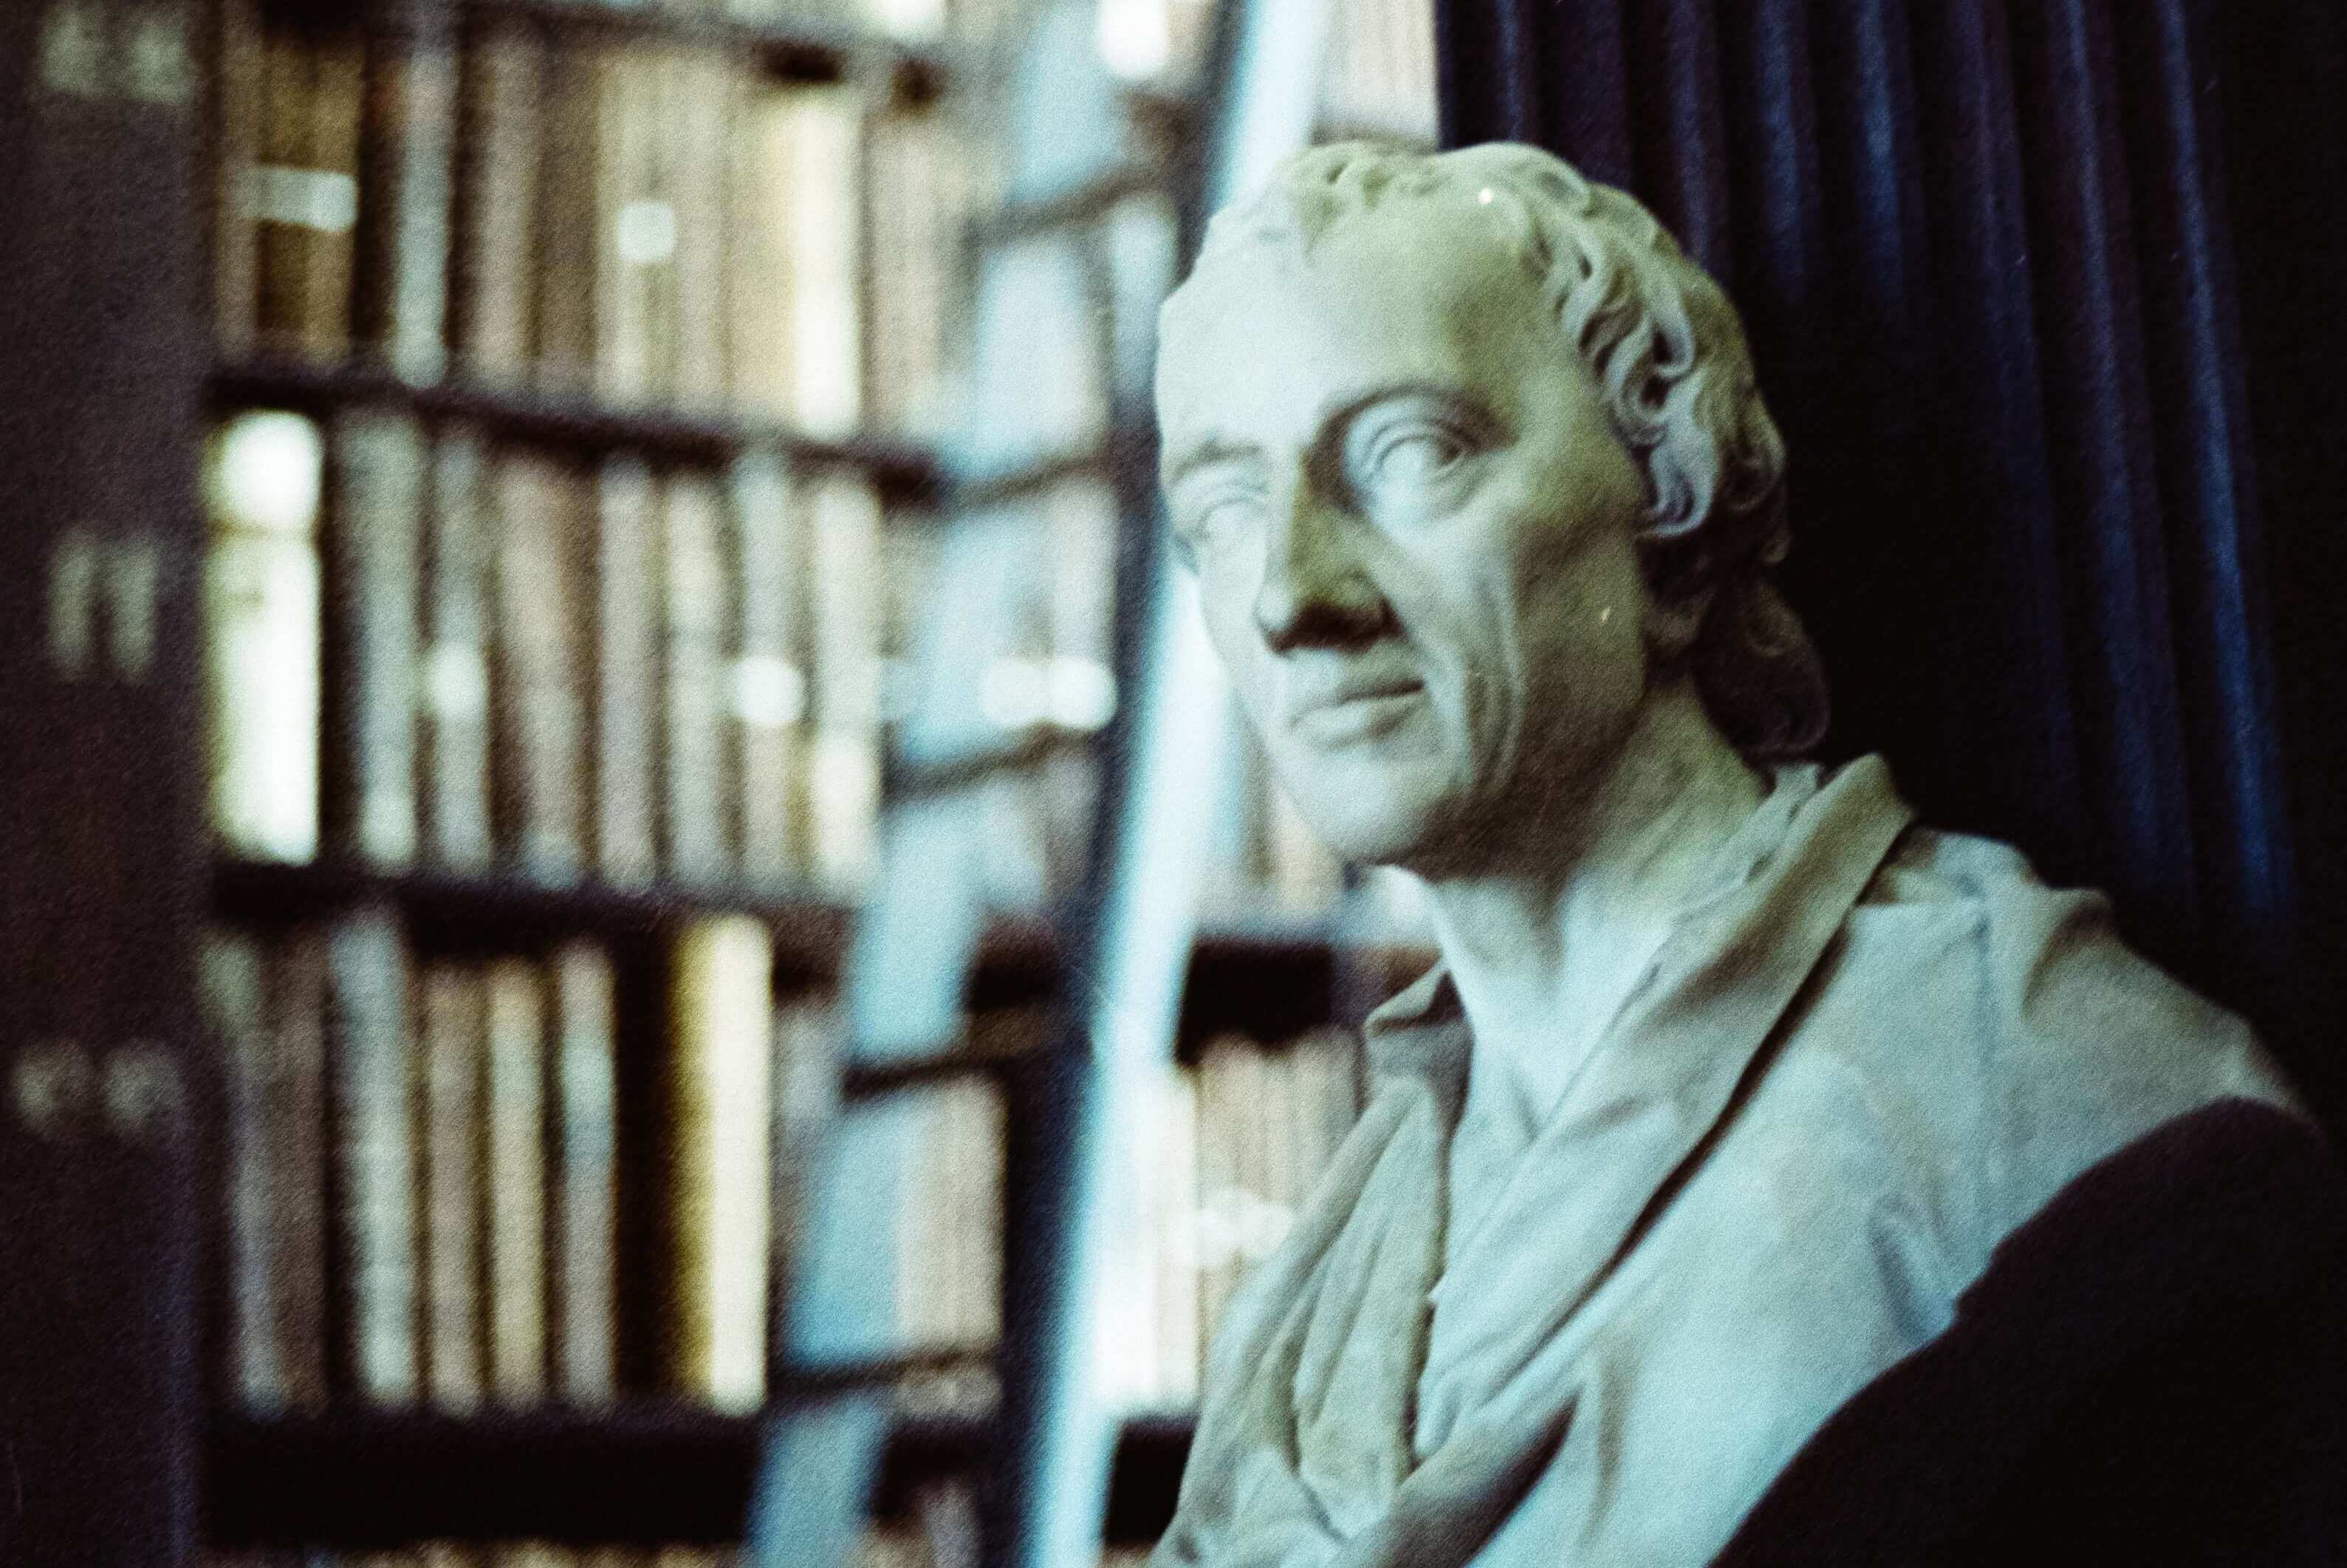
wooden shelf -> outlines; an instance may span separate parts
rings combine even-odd
[[[862,77],[885,80],[899,98],[918,103],[938,96],[948,80],[967,71],[959,48],[950,42],[916,42],[805,16],[748,21],[686,5],[620,0],[380,0],[372,18],[346,0],[262,0],[264,9],[287,26],[324,30],[357,26],[381,28],[414,25],[402,7],[432,10],[464,20],[521,19],[553,30],[602,32],[729,51],[754,58],[782,79],[819,82]]]
[[[280,1419],[216,1413],[203,1436],[203,1529],[209,1543],[221,1547],[310,1544],[364,1549],[432,1539],[534,1539],[577,1543],[721,1542],[739,1539],[756,1462],[760,1420],[669,1406],[648,1406],[594,1411],[555,1409],[466,1417],[390,1410]],[[1106,1531],[1112,1541],[1153,1540],[1167,1524],[1192,1430],[1187,1416],[1160,1415],[1128,1422],[1118,1444]],[[906,1417],[889,1439],[877,1481],[874,1512],[886,1518],[903,1515],[918,1483],[931,1477],[973,1471],[989,1456],[988,1422],[979,1418]]]
[[[697,463],[724,462],[749,449],[781,449],[807,461],[842,464],[866,469],[893,501],[928,501],[941,487],[941,476],[934,454],[920,443],[877,436],[825,439],[712,410],[615,405],[594,397],[486,386],[456,379],[417,384],[365,364],[326,366],[289,360],[257,359],[215,365],[207,388],[215,410],[286,406],[318,416],[354,405],[392,405],[434,418],[468,421],[508,438],[591,452],[628,449]]]
[[[662,885],[626,887],[598,884],[552,885],[493,874],[471,876],[433,871],[381,871],[327,863],[286,865],[226,859],[213,867],[214,914],[239,924],[267,927],[319,919],[363,904],[389,903],[402,910],[429,947],[491,950],[580,935],[626,936],[656,933],[693,917],[733,912],[765,919],[776,931],[779,965],[823,973],[835,969],[853,917],[846,904],[805,893]]]
[[[450,946],[507,947],[577,935],[655,933],[691,917],[726,913],[752,914],[774,926],[785,963],[825,974],[836,968],[852,928],[855,909],[848,902],[796,888],[758,889],[670,884],[622,886],[594,883],[552,885],[499,874],[467,875],[431,870],[380,870],[328,862],[285,864],[224,858],[212,866],[212,911],[217,917],[248,926],[271,927],[319,919],[362,904],[388,902],[435,931],[447,932]],[[1325,961],[1339,948],[1372,959],[1422,960],[1430,951],[1411,938],[1308,913],[1208,916],[1197,939],[1198,961],[1220,969],[1287,967]],[[1049,976],[1060,960],[1057,929],[1048,912],[1033,911],[993,916],[981,946],[981,965],[1019,978]]]

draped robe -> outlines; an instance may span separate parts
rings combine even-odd
[[[2009,847],[1916,826],[1879,758],[1785,769],[1543,1122],[1517,1128],[1471,1085],[1472,1040],[1452,985],[1439,967],[1369,1020],[1370,1101],[1284,1245],[1231,1301],[1209,1359],[1202,1412],[1175,1517],[1152,1568],[1342,1568],[1699,1563],[1711,1560],[1813,1431],[1869,1383],[1941,1334],[1998,1243],[2101,1158],[2195,1109],[2238,1097],[2290,1109],[2291,1091],[2246,1027],[2133,955],[2113,935],[2099,895],[2047,889]]]

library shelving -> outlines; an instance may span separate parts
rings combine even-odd
[[[705,1127],[686,1136],[677,1031],[732,950],[773,988],[756,1022],[823,1013],[849,963],[864,895],[855,866],[823,863],[821,828],[893,799],[986,795],[989,825],[1083,822],[1104,618],[1035,591],[1040,631],[1007,656],[1030,706],[992,744],[937,763],[892,749],[881,711],[914,576],[940,510],[1080,511],[1146,468],[1147,440],[1102,409],[999,472],[952,466],[961,251],[1084,231],[1163,186],[1204,110],[1177,65],[1127,95],[1140,159],[1067,194],[1003,202],[983,151],[1027,12],[1021,2],[631,5],[559,0],[44,0],[0,20],[0,136],[28,151],[0,172],[20,224],[0,246],[15,294],[0,318],[0,355],[21,377],[0,441],[25,504],[0,580],[11,679],[0,698],[12,886],[1,902],[14,1137],[0,1140],[0,1183],[21,1263],[0,1290],[0,1371],[24,1511],[0,1530],[9,1561],[149,1568],[247,1547],[369,1548],[434,1539],[654,1543],[737,1539],[776,1412],[850,1382],[907,1389],[885,1449],[874,1508],[894,1519],[928,1481],[981,1470],[997,1445],[985,1399],[922,1402],[929,1382],[990,1373],[990,1345],[938,1340],[1001,1318],[993,1302],[890,1352],[805,1367],[783,1348],[784,1271],[760,1291],[753,1369],[680,1381],[680,1312],[682,1154],[717,1159]],[[603,645],[534,642],[518,608],[553,602],[497,541],[535,507],[556,544],[631,504],[652,521],[642,680],[667,747],[712,700],[722,724],[792,730],[792,822],[748,824],[753,742],[726,730],[716,854],[695,860],[681,779],[655,766],[632,823],[649,847],[614,875],[603,772],[581,763],[573,858],[528,839],[519,677],[600,679]],[[1340,880],[1314,866],[1298,897],[1245,890],[1266,866],[1260,824],[1240,831],[1241,886],[1197,941],[1181,1030],[1189,1073],[1235,1034],[1279,1041],[1349,1016],[1425,948],[1316,901]],[[831,1059],[815,1094],[829,1117],[979,1085],[1010,1116],[1041,1083],[1071,893],[1058,850],[984,921],[966,999],[982,1026],[909,1056]],[[253,1215],[230,1191],[288,1124],[256,1115],[283,1040],[314,1036],[316,1118],[267,1158],[313,1161],[314,1233],[316,1309],[291,1372],[251,1368]],[[220,606],[238,592],[266,600],[241,650],[261,696],[242,740],[281,755],[289,692],[308,769],[259,812],[296,841],[256,845],[222,826]],[[740,529],[753,491],[810,529],[805,508],[830,505],[860,540],[864,604],[792,603],[788,647],[756,644],[773,561]],[[571,1367],[576,1260],[540,1253],[535,1323],[507,1320],[505,1206],[559,1240],[581,1223],[564,1175],[609,1186],[603,1373]],[[525,1204],[488,1120],[465,1133],[468,1178],[436,1146],[429,1038],[458,1051],[460,1116],[504,1114],[496,1018],[537,1041],[544,1142]],[[307,427],[310,497],[223,522],[217,441],[253,415]],[[1125,1421],[1110,1501],[1110,1536],[1145,1542],[1170,1512],[1188,1418],[1167,1409]],[[407,1179],[411,1366],[385,1368],[362,1210]],[[607,1165],[569,1171],[562,1020],[584,975],[583,1039],[610,1061]],[[479,1366],[452,1372],[437,1286],[466,1269]],[[396,1175],[358,1140],[389,1083],[414,1122]],[[713,550],[728,578],[719,643],[682,635],[708,608],[680,587]],[[371,1102],[335,1054],[371,1027],[394,1042]],[[470,825],[443,797],[476,746]],[[845,735],[845,792],[806,782]],[[433,1203],[476,1204],[455,1254]],[[387,771],[374,750],[389,712],[408,728]],[[469,549],[481,576],[451,599],[446,567]],[[860,619],[847,643],[822,645],[837,613]],[[241,997],[266,1027],[223,1028]],[[532,1365],[499,1370],[509,1330]],[[471,506],[469,543],[443,525]]]

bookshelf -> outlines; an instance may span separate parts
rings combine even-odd
[[[556,474],[591,526],[613,483],[650,484],[665,528],[673,494],[697,487],[718,530],[748,465],[865,487],[874,544],[914,559],[947,490],[935,409],[950,404],[958,301],[937,302],[938,343],[905,345],[925,312],[876,300],[876,246],[906,233],[982,243],[1085,227],[1166,176],[1143,163],[1064,200],[989,206],[984,174],[952,176],[953,210],[879,217],[876,193],[858,204],[852,305],[875,341],[831,346],[848,400],[694,380],[686,304],[636,306],[658,320],[548,323],[547,297],[529,304],[528,351],[496,337],[477,236],[501,221],[486,164],[499,109],[487,63],[514,39],[550,99],[567,58],[650,53],[683,81],[852,97],[854,178],[879,179],[875,126],[943,113],[996,91],[1016,0],[965,6],[932,36],[888,37],[838,0],[820,16],[768,7],[502,0],[191,0],[167,5],[62,0],[11,19],[0,77],[28,144],[69,149],[12,189],[89,244],[19,241],[33,307],[8,321],[8,364],[36,364],[45,342],[112,345],[54,356],[50,416],[0,436],[55,516],[138,518],[167,549],[155,685],[84,674],[0,700],[15,759],[65,733],[77,745],[27,783],[25,824],[74,824],[55,844],[19,843],[29,875],[9,909],[19,947],[116,975],[115,1017],[20,986],[10,1012],[87,1040],[100,1098],[84,1109],[82,1059],[15,1050],[16,1074],[58,1064],[68,1112],[122,1123],[56,1169],[0,1158],[12,1211],[48,1215],[53,1296],[86,1270],[138,1286],[118,1313],[74,1326],[12,1297],[0,1321],[48,1327],[64,1353],[5,1374],[42,1429],[114,1457],[59,1484],[63,1504],[21,1560],[146,1565],[302,1546],[352,1553],[436,1541],[719,1544],[739,1534],[765,1419],[677,1387],[666,1274],[677,1259],[673,1046],[680,948],[713,927],[750,930],[780,1007],[837,984],[863,894],[853,870],[822,864],[799,825],[788,856],[753,864],[734,804],[720,862],[690,867],[659,804],[649,866],[609,876],[588,799],[570,866],[520,855],[500,782],[498,586],[482,585],[473,646],[487,670],[484,854],[451,854],[432,796],[449,727],[428,711],[413,745],[419,801],[386,852],[366,803],[384,702],[369,661],[434,654],[446,624],[430,579],[448,452],[482,466],[484,529],[501,527],[501,465]],[[529,997],[550,1017],[563,954],[592,952],[609,971],[614,1160],[609,1385],[597,1393],[566,1383],[559,1261],[545,1260],[544,1348],[517,1391],[443,1403],[426,1300],[404,1372],[374,1370],[344,1209],[364,1179],[431,1192],[429,1130],[411,1129],[413,1177],[366,1176],[338,1140],[368,1112],[326,1078],[307,1157],[323,1173],[315,1388],[272,1408],[234,1387],[237,1217],[223,1203],[238,1153],[271,1124],[239,1123],[235,1030],[220,1029],[222,932],[269,973],[303,942],[330,952],[356,931],[401,979],[389,1041],[441,978]],[[205,833],[200,648],[219,630],[203,583],[220,544],[198,526],[200,432],[256,414],[307,420],[320,451],[303,544],[316,574],[308,847],[272,856]],[[1422,956],[1422,942],[1312,901],[1254,897],[1245,869],[1197,946],[1182,1035],[1192,1069],[1226,1035],[1301,1035]],[[973,1081],[1008,1100],[1034,1095],[1041,1034],[994,1031],[889,1061],[833,1061],[828,1092],[848,1107]],[[933,770],[900,764],[866,716],[856,738],[891,796],[1010,786],[1088,751],[1089,726],[1047,721]],[[1027,904],[988,915],[968,999],[978,1015],[1010,1016],[1051,993],[1066,958],[1051,907]],[[988,1419],[912,1404],[892,1429],[876,1507],[897,1520],[925,1481],[978,1468]],[[1013,508],[1133,469],[1147,456],[1127,433],[1111,427],[961,486],[960,504]],[[1126,1423],[1110,1507],[1112,1538],[1143,1542],[1163,1523],[1188,1435],[1185,1417],[1161,1410]],[[103,1111],[108,1086],[152,1083],[151,1061],[103,1043],[163,1039],[190,1050],[185,1146],[140,1144],[146,1112]],[[446,181],[422,247],[444,270],[409,322],[413,234],[383,212],[419,182],[434,136],[401,115],[438,103]],[[58,138],[55,116],[116,114],[77,88],[31,90],[15,63],[79,59],[77,28],[132,103],[97,137]],[[381,641],[370,522],[404,494],[413,646]],[[931,1347],[836,1374],[918,1384],[983,1367],[979,1348]],[[1162,161],[1196,118],[1182,89],[1135,87],[1130,110]],[[97,550],[96,637],[128,648],[128,566]],[[758,1327],[758,1398],[775,1409],[813,1390],[774,1345],[772,1321]],[[56,585],[71,532],[24,534],[18,584]],[[135,434],[77,477],[27,454],[83,452],[101,420]],[[329,998],[313,1024],[333,1071],[364,1001]],[[186,49],[186,82],[141,81],[161,16]],[[696,220],[674,211],[646,242],[687,264]],[[207,244],[214,342],[208,354],[188,313]],[[524,283],[544,296],[609,289],[577,265]],[[597,338],[565,374],[535,362],[562,331]],[[416,1214],[414,1291],[429,1296],[435,1217]],[[939,389],[890,387],[890,365],[924,358]],[[80,1409],[128,1348],[139,1375]],[[822,726],[821,647],[809,647],[809,729]],[[495,1318],[496,1263],[484,1257],[473,1311]],[[541,1170],[543,1218],[560,1235],[559,1175]],[[865,656],[902,635],[876,602]],[[274,101],[270,72],[289,68],[313,97]],[[652,677],[661,711],[675,705],[673,651]],[[537,1044],[558,1079],[560,1032],[542,1019]],[[692,199],[663,187],[604,216]],[[82,493],[121,472],[141,476],[137,493]],[[199,989],[214,1006],[210,1040],[193,1025]],[[11,629],[55,619],[19,604]]]

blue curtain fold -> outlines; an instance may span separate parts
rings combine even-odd
[[[2340,279],[2347,276],[2340,98],[2347,27],[2313,0],[2227,11],[2204,0],[1445,0],[1437,9],[1445,141],[1529,140],[1640,195],[1737,299],[1789,453],[1796,544],[1786,586],[1824,649],[1837,701],[1829,754],[1883,750],[1930,820],[2019,843],[2051,880],[2108,888],[2138,946],[2265,1027],[2335,1125],[2342,1079],[2326,1035],[2346,1000],[2334,976],[2347,835],[2332,784],[2347,755],[2321,694],[2334,687],[2347,559],[2331,517],[2347,477]],[[2279,45],[2238,15],[2289,19]],[[2260,293],[2270,284],[2301,307],[2295,319]],[[2312,411],[2298,383],[2329,372]]]

